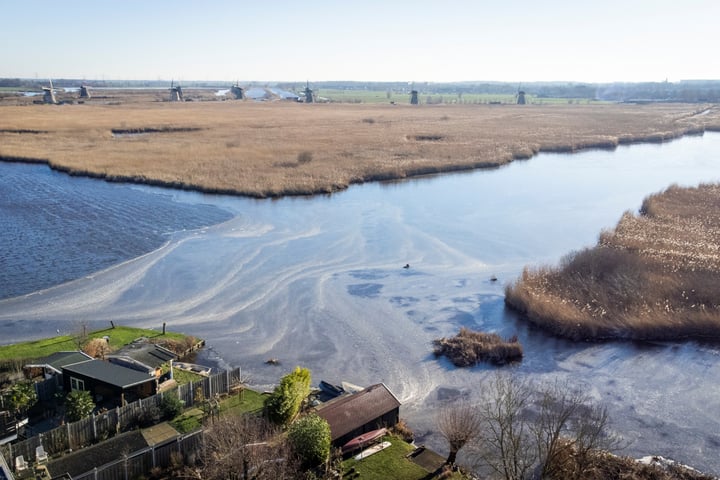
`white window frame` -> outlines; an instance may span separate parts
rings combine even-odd
[[[85,389],[84,380],[73,377],[70,377],[71,390],[77,390],[84,391]]]

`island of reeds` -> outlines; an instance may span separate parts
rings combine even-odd
[[[0,106],[0,160],[47,163],[56,170],[114,181],[134,182],[209,192],[262,197],[327,193],[344,189],[354,183],[405,178],[419,175],[498,166],[542,152],[569,152],[590,148],[612,148],[632,142],[660,142],[688,134],[699,134],[708,130],[720,130],[720,107],[698,104],[472,105],[308,104],[290,102],[210,101],[185,102],[137,101],[132,99],[109,102],[93,98],[82,104]]]
[[[463,327],[456,336],[449,338],[444,337],[433,341],[435,357],[446,356],[457,367],[468,367],[476,365],[481,362],[488,362],[496,365],[500,365],[521,360],[523,355],[523,349],[516,335],[504,341],[498,334],[474,331]]]
[[[614,230],[601,233],[597,246],[569,254],[559,265],[526,268],[518,280],[506,288],[506,304],[522,313],[533,323],[557,335],[577,340],[632,339],[641,340],[720,339],[720,188],[720,184],[704,184],[694,188],[673,186],[644,200],[639,214],[625,213]]]

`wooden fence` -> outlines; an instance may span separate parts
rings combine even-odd
[[[151,446],[126,455],[113,462],[95,468],[85,473],[74,476],[72,480],[126,480],[146,476],[155,468],[168,468],[180,459],[186,460],[197,453],[201,447],[203,431],[199,430],[195,432],[175,438],[164,443]]]
[[[89,445],[97,443],[121,432],[131,430],[138,427],[144,415],[159,407],[164,396],[171,392],[175,392],[186,408],[193,407],[200,391],[203,398],[209,398],[230,393],[231,388],[242,382],[241,369],[236,368],[221,372],[196,382],[180,385],[175,388],[102,413],[92,415],[79,421],[62,425],[54,429],[13,444],[0,445],[0,452],[8,462],[22,454],[27,461],[35,461],[36,447],[41,445],[50,457],[77,450]]]

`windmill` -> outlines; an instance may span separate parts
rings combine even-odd
[[[180,85],[176,86],[174,86],[174,80],[171,80],[171,85],[169,89],[170,93],[170,101],[183,101],[183,96],[182,89]]]
[[[42,87],[43,92],[43,103],[50,104],[58,104],[57,100],[55,96],[55,91],[51,79],[49,79],[50,87]]]
[[[87,99],[91,98],[90,92],[89,90],[89,86],[83,84],[83,85],[80,86],[79,94],[80,98]]]
[[[521,86],[519,83],[518,90],[518,91],[516,95],[517,101],[515,102],[519,105],[524,105],[526,104],[526,100],[525,96],[526,92],[522,90],[521,91]]]
[[[309,85],[309,81],[307,81],[305,91],[304,89],[305,97],[305,103],[313,103],[314,101],[314,94],[312,89],[310,89]]]
[[[411,90],[410,95],[411,93],[410,104],[413,105],[417,105],[419,104],[418,97],[418,92],[415,88],[414,90],[414,85],[415,84],[411,83]]]
[[[231,92],[235,97],[235,98],[239,100],[243,100],[245,98],[244,95],[244,90],[243,88],[239,86],[239,81],[235,81],[237,82],[232,86],[231,87]]]

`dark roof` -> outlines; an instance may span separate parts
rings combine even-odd
[[[350,395],[341,396],[325,404],[318,408],[317,414],[329,423],[331,431],[331,438],[335,440],[376,419],[392,411],[402,404],[383,383],[368,387],[361,391]]]
[[[58,371],[59,373],[64,366],[93,359],[85,353],[78,351],[62,351],[60,352],[56,352],[33,364],[25,365],[28,367],[33,367],[48,366]]]
[[[91,360],[62,367],[64,372],[75,373],[104,382],[117,387],[125,388],[155,380],[155,377],[132,369],[112,364],[108,362],[100,360]]]
[[[133,343],[120,349],[112,354],[112,356],[126,356],[147,366],[154,368],[158,367],[172,359],[177,359],[178,356],[169,350],[157,345],[150,343]]]

